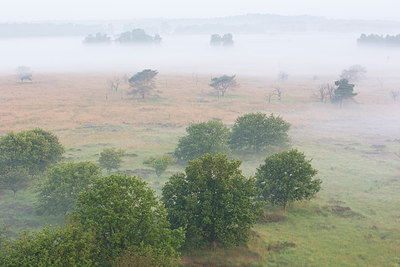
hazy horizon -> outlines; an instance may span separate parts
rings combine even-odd
[[[167,0],[150,0],[145,2],[135,3],[123,0],[105,1],[88,0],[84,2],[76,0],[62,0],[58,1],[42,0],[33,1],[27,0],[3,0],[0,6],[0,22],[59,21],[102,20],[121,20],[155,18],[210,18],[253,14],[300,15],[318,16],[333,19],[364,20],[377,20],[400,21],[398,14],[400,4],[399,0],[382,0],[378,2],[371,0],[360,1],[328,0],[323,2],[315,0],[303,0],[300,6],[298,1],[292,0],[283,0],[278,2],[266,3],[260,0],[249,0],[245,2],[232,2],[227,0],[213,1],[209,0],[197,1]]]

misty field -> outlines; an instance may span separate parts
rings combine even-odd
[[[113,147],[125,149],[127,153],[121,170],[143,177],[158,194],[171,174],[182,171],[184,167],[174,164],[159,179],[152,169],[142,163],[149,156],[173,152],[180,137],[185,134],[185,128],[192,122],[219,120],[230,127],[239,115],[251,112],[275,113],[292,124],[290,134],[293,147],[305,152],[306,156],[313,159],[313,167],[319,170],[317,177],[323,180],[322,189],[313,201],[291,205],[286,214],[280,208],[267,208],[265,215],[253,229],[252,238],[248,245],[228,250],[202,251],[183,256],[182,263],[193,266],[226,264],[231,265],[263,265],[334,266],[343,265],[396,266],[400,264],[400,157],[396,156],[400,149],[400,100],[395,101],[390,95],[390,90],[399,89],[400,81],[398,77],[375,78],[371,77],[356,83],[356,102],[345,103],[341,108],[330,103],[319,102],[313,95],[318,89],[319,84],[335,81],[335,77],[294,76],[284,82],[279,82],[272,78],[237,76],[240,86],[228,91],[225,97],[218,97],[208,85],[211,77],[198,75],[160,74],[157,78],[157,89],[161,91],[158,96],[144,99],[135,99],[127,95],[128,84],[122,84],[117,92],[109,90],[106,80],[123,74],[98,73],[74,74],[63,74],[35,75],[32,83],[19,84],[14,76],[0,76],[0,133],[40,127],[55,133],[66,148],[65,159],[75,161],[88,160],[97,161],[102,150]],[[35,191],[31,188],[19,191],[15,200],[11,191],[2,191],[0,197],[0,222],[4,221],[13,235],[26,228],[38,229],[47,224],[63,224],[64,217],[37,216],[34,209]],[[234,155],[230,157],[242,159],[242,169],[245,175],[252,176],[267,155]],[[276,87],[280,87],[283,92],[281,101],[274,96],[269,104],[266,97]]]

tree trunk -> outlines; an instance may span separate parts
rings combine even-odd
[[[13,190],[14,199],[15,197],[16,199],[17,194],[17,193],[18,192]]]
[[[286,214],[287,210],[287,203],[285,201],[284,206],[284,211]]]

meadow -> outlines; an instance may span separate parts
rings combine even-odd
[[[100,153],[104,148],[114,147],[125,149],[127,153],[121,170],[140,176],[158,193],[171,174],[182,171],[184,166],[172,165],[159,179],[154,171],[141,163],[149,156],[173,152],[179,138],[185,134],[185,129],[190,123],[211,120],[219,120],[230,127],[239,115],[251,112],[275,113],[292,124],[290,132],[292,145],[313,159],[313,167],[319,170],[318,177],[323,180],[322,189],[312,201],[292,204],[286,214],[279,207],[266,207],[265,214],[253,229],[251,241],[247,245],[227,250],[199,251],[183,255],[182,264],[191,266],[214,265],[279,266],[283,265],[298,266],[400,266],[400,157],[396,156],[400,149],[400,100],[394,101],[388,92],[400,84],[399,77],[386,77],[384,83],[371,76],[357,83],[355,102],[347,103],[341,108],[330,103],[322,103],[312,97],[321,83],[334,82],[336,77],[291,76],[289,80],[280,83],[273,77],[237,76],[240,86],[227,92],[226,96],[218,98],[209,85],[211,76],[170,74],[157,76],[159,95],[140,100],[127,95],[128,85],[123,83],[118,91],[110,91],[106,83],[107,79],[124,74],[97,73],[36,74],[32,83],[20,84],[14,76],[0,76],[0,134],[12,131],[41,127],[56,134],[66,149],[65,160],[78,161],[86,160],[97,161]],[[0,222],[5,222],[12,236],[22,229],[39,229],[46,224],[63,224],[64,218],[51,216],[38,216],[35,212],[35,191],[32,187],[17,193],[15,200],[11,191],[2,191],[0,197]],[[245,175],[252,176],[269,151],[257,155],[245,154],[230,156],[242,160],[242,170]],[[278,85],[284,92],[280,101],[275,98],[269,104],[266,96]]]

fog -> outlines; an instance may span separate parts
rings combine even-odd
[[[0,39],[0,50],[2,54],[0,64],[0,74],[13,74],[16,68],[21,65],[29,66],[35,73],[52,72],[114,71],[131,73],[146,68],[153,68],[165,73],[190,73],[213,74],[217,75],[221,73],[262,76],[275,76],[280,71],[284,71],[292,75],[336,75],[343,69],[354,64],[359,64],[367,68],[368,72],[381,76],[394,75],[400,68],[400,51],[395,49],[376,49],[357,46],[356,40],[360,35],[352,33],[343,34],[335,33],[287,33],[283,34],[233,35],[234,47],[213,47],[209,45],[210,35],[164,35],[161,45],[148,46],[124,45],[114,43],[107,45],[90,45],[82,43],[83,37],[10,38]]]

